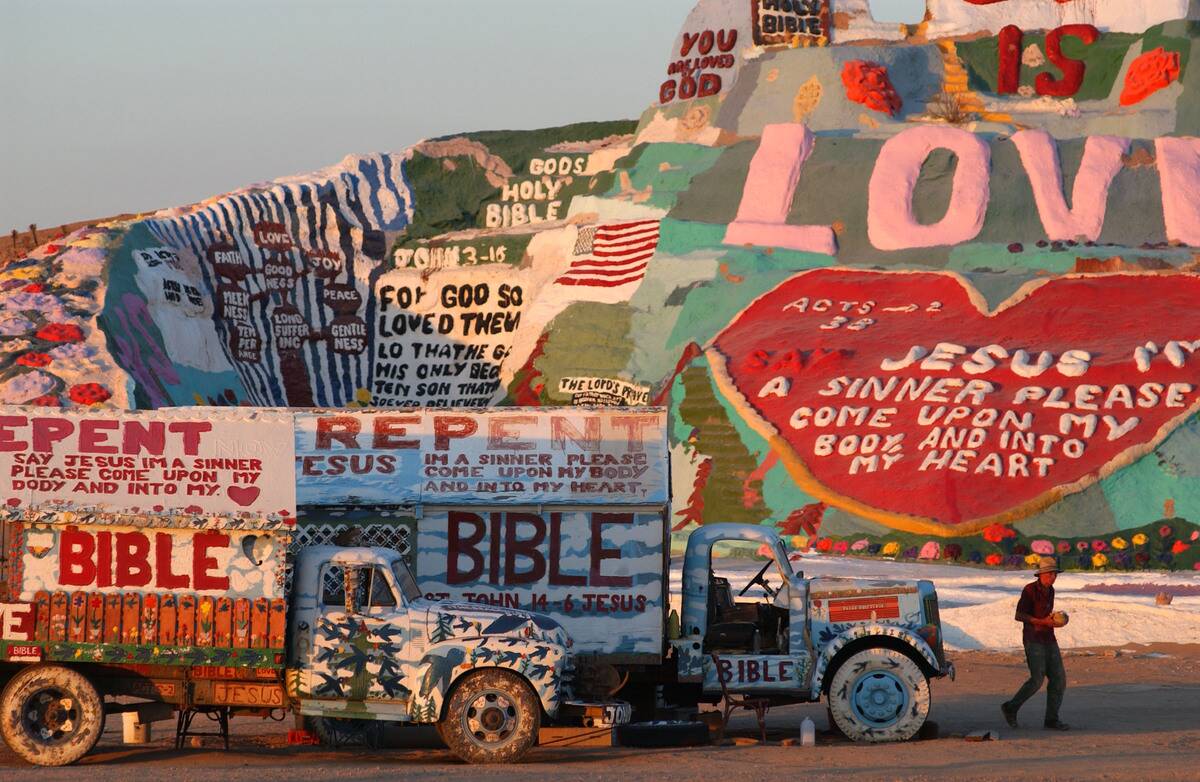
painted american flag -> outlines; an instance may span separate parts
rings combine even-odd
[[[660,220],[650,220],[597,226],[581,229],[574,253],[575,259],[565,274],[556,281],[561,285],[612,288],[639,283],[645,276],[650,260],[657,250],[660,234]]]

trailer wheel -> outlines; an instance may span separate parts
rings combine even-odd
[[[862,650],[846,659],[833,675],[828,694],[828,705],[836,726],[849,738],[855,741],[876,743],[907,740],[916,735],[928,718],[931,700],[928,678],[917,663],[910,657],[894,649],[877,647]]]
[[[540,729],[541,711],[539,701],[524,680],[516,674],[501,669],[488,669],[467,674],[457,684],[450,699],[444,720],[438,724],[438,731],[450,750],[462,760],[477,764],[515,763],[536,743]]]
[[[103,700],[92,683],[79,672],[59,666],[37,666],[22,670],[8,683],[0,697],[0,733],[12,751],[29,763],[42,766],[61,766],[74,763],[95,747],[103,731],[104,721]]]

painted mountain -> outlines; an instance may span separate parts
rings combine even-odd
[[[1071,568],[1197,568],[1200,508],[1200,275],[1200,80],[1189,73],[1200,8],[1186,0],[931,0],[921,24],[876,23],[865,0],[702,0],[645,88],[653,103],[640,119],[522,132],[477,132],[427,141],[400,152],[351,157],[326,170],[261,184],[151,216],[84,227],[9,264],[0,272],[0,402],[53,406],[341,406],[664,405],[672,412],[675,529],[726,520],[778,526],[799,547],[831,553],[1022,567],[1028,557],[1056,551]]]

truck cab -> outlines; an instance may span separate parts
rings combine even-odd
[[[929,716],[929,679],[952,674],[954,668],[944,660],[936,593],[931,582],[848,579],[810,579],[793,570],[784,544],[772,530],[756,526],[723,524],[700,527],[688,539],[683,570],[681,637],[673,642],[680,681],[699,684],[708,699],[720,694],[723,683],[730,692],[759,694],[783,702],[817,701],[825,694],[834,723],[850,738],[867,741],[905,740],[916,734]],[[719,543],[747,543],[770,552],[749,582],[736,593],[729,580],[713,572],[713,550]]]
[[[299,553],[293,584],[293,605],[289,625],[289,692],[300,714],[322,720],[383,720],[408,723],[435,724],[451,749],[468,761],[491,762],[518,757],[535,741],[543,717],[556,718],[567,700],[572,641],[560,625],[547,617],[520,610],[425,599],[400,553],[386,549],[319,546],[305,549]]]

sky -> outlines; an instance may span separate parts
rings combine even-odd
[[[46,229],[70,222],[191,203],[255,182],[319,169],[354,153],[398,151],[421,139],[465,131],[539,128],[590,120],[636,118],[655,100],[671,45],[696,0],[509,0],[203,0],[0,0],[0,236],[35,223]],[[873,0],[878,18],[901,18],[923,4],[923,0]]]

